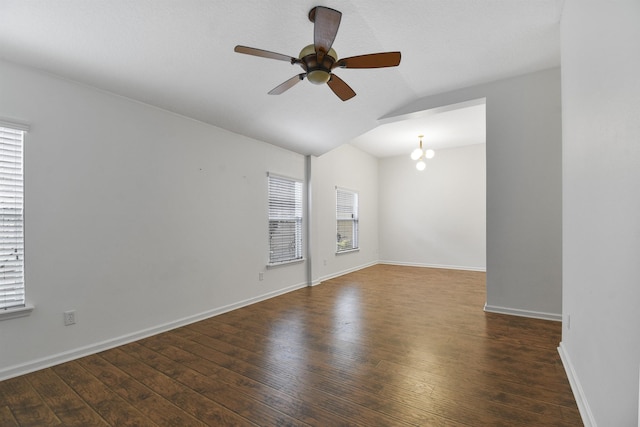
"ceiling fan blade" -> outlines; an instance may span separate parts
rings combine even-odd
[[[301,74],[294,76],[268,92],[268,94],[273,95],[277,95],[281,94],[295,85],[299,82],[303,80],[306,74],[302,72]]]
[[[330,49],[336,37],[340,23],[342,14],[339,11],[321,6],[317,6],[310,11],[309,18],[314,24],[314,44],[317,55],[320,62],[324,56]]]
[[[339,67],[344,68],[378,68],[399,66],[401,58],[401,52],[385,52],[383,53],[378,53],[349,57],[338,60],[333,66],[333,68]]]
[[[295,63],[299,61],[299,59],[286,55],[264,50],[245,46],[237,45],[234,49],[235,52],[261,57],[279,60],[290,62],[291,64]]]
[[[335,74],[331,74],[330,80],[327,83],[331,89],[342,101],[346,101],[350,99],[356,95],[356,94],[351,87]]]

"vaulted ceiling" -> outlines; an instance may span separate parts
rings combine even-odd
[[[303,154],[320,155],[340,145],[351,142],[377,156],[396,155],[417,145],[417,131],[428,124],[407,122],[403,138],[401,124],[386,125],[378,119],[422,97],[552,67],[559,66],[559,28],[562,0],[410,0],[404,1],[272,0],[0,0],[0,58],[32,67],[149,104]],[[234,45],[242,44],[297,57],[302,47],[313,42],[313,24],[306,16],[317,4],[342,11],[341,24],[333,46],[340,57],[385,51],[402,51],[400,67],[375,69],[338,69],[334,71],[353,88],[358,95],[344,103],[326,87],[302,82],[281,95],[267,95],[268,91],[301,71],[299,67],[285,62],[234,53]],[[397,134],[399,140],[392,149],[384,143]]]

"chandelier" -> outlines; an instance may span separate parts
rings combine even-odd
[[[423,144],[422,139],[425,135],[419,135],[419,148],[416,148],[411,154],[411,160],[419,160],[416,164],[416,169],[420,171],[424,170],[426,166],[425,159],[432,159],[435,155],[435,151],[431,149],[423,150]]]

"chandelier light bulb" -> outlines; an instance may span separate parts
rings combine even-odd
[[[419,135],[419,147],[412,151],[411,156],[411,160],[419,160],[416,164],[416,169],[419,171],[423,171],[426,167],[425,158],[429,159],[433,158],[435,154],[434,150],[430,149],[423,151],[423,146],[422,139],[425,135]]]

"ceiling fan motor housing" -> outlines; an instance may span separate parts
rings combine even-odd
[[[307,73],[307,78],[311,83],[318,84],[323,84],[328,82],[330,78],[332,66],[336,61],[338,57],[336,51],[332,48],[330,48],[329,52],[322,55],[318,55],[313,44],[311,44],[302,49],[299,56],[301,64]],[[322,56],[322,60],[318,59]]]

